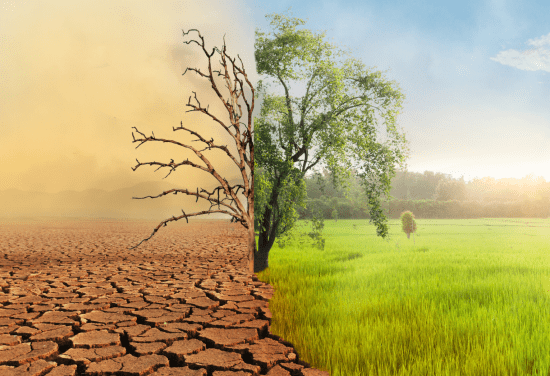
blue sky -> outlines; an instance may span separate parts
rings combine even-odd
[[[410,141],[411,155],[407,162],[409,171],[420,172],[427,170],[451,174],[455,179],[463,176],[467,182],[475,177],[521,178],[531,173],[550,181],[550,27],[548,21],[550,2],[546,1],[398,1],[283,1],[265,1],[251,2],[257,27],[266,32],[272,30],[264,14],[281,13],[306,20],[306,25],[298,27],[317,32],[326,31],[326,40],[344,49],[349,48],[352,54],[367,66],[385,72],[386,77],[397,82],[406,96],[402,112],[398,117],[398,123]],[[291,86],[302,96],[305,92],[305,83]]]

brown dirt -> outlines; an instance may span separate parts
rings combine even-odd
[[[303,376],[330,375],[301,362],[292,345],[270,332],[271,315],[268,305],[274,289],[247,272],[246,230],[239,224],[230,224],[228,220],[218,221],[195,220],[172,222],[158,231],[153,238],[133,250],[127,249],[148,237],[159,222],[130,220],[54,219],[0,220],[0,376],[144,375],[167,376],[241,376],[260,375],[281,376],[292,375]]]

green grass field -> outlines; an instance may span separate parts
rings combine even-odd
[[[418,230],[408,240],[399,220],[389,220],[390,242],[377,237],[375,227],[366,220],[325,220],[324,234],[326,241],[324,250],[294,242],[280,249],[276,241],[269,255],[269,268],[257,274],[259,279],[274,286],[276,291],[269,304],[273,316],[271,331],[294,344],[301,358],[316,368],[330,371],[331,376],[402,375],[418,376],[435,375],[550,375],[550,219],[517,219],[433,220],[416,218]]]

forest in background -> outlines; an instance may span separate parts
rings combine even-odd
[[[426,171],[422,173],[398,171],[392,181],[389,200],[383,204],[388,218],[398,219],[403,211],[409,210],[413,212],[416,218],[530,218],[550,218],[550,182],[546,182],[544,178],[528,175],[521,179],[496,179],[488,177],[465,182],[463,178],[454,179],[448,174]],[[296,209],[300,219],[311,219],[313,211],[319,211],[325,219],[369,219],[366,197],[357,177],[353,175],[349,181],[350,191],[346,199],[343,187],[336,189],[332,184],[330,173],[325,169],[321,175],[325,183],[324,194],[317,182],[317,176],[306,177],[307,194],[306,209],[300,207]]]

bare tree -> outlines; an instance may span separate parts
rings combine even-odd
[[[166,166],[171,169],[167,176],[179,166],[188,165],[207,172],[216,178],[221,185],[215,188],[211,193],[203,189],[193,192],[186,189],[171,189],[157,196],[133,197],[133,199],[155,198],[170,194],[182,193],[204,199],[211,202],[210,210],[187,214],[182,209],[182,215],[168,219],[160,223],[153,231],[151,236],[130,249],[136,248],[143,242],[148,240],[164,225],[171,221],[177,221],[185,217],[187,223],[189,217],[212,213],[225,213],[231,215],[235,222],[241,223],[248,231],[249,272],[254,274],[254,256],[255,248],[254,223],[254,155],[252,122],[252,114],[254,107],[254,89],[247,77],[242,61],[238,55],[242,68],[237,67],[232,59],[227,55],[224,36],[223,52],[214,46],[211,55],[206,51],[203,38],[198,30],[192,29],[186,33],[182,29],[184,37],[192,31],[197,31],[202,44],[195,40],[184,42],[186,44],[195,43],[201,47],[208,58],[208,75],[195,68],[185,68],[184,76],[188,69],[194,71],[211,82],[212,87],[224,105],[229,115],[230,125],[229,127],[210,113],[207,108],[202,107],[195,93],[195,100],[199,106],[191,104],[191,95],[187,106],[194,108],[186,112],[198,111],[207,115],[213,120],[221,125],[235,140],[239,156],[239,161],[230,153],[227,147],[214,144],[213,138],[209,141],[190,129],[185,128],[181,122],[179,128],[173,128],[173,132],[180,129],[190,132],[199,139],[191,141],[201,141],[207,145],[204,149],[198,150],[191,146],[171,140],[156,138],[153,133],[148,138],[135,127],[132,127],[144,137],[136,139],[132,131],[134,142],[140,142],[136,149],[147,141],[165,142],[172,143],[191,150],[203,161],[206,167],[201,166],[187,160],[176,164],[172,158],[170,163],[152,162],[141,163],[136,159],[138,163],[132,170],[136,170],[141,165],[158,165],[157,170]],[[216,148],[223,150],[240,169],[244,184],[231,187],[225,178],[222,178],[202,152]],[[213,72],[217,72],[218,76],[222,76],[230,93],[230,99],[224,100],[214,79]],[[216,50],[220,54],[225,72],[217,71],[212,71],[211,58]],[[248,115],[246,124],[240,121],[242,114],[242,108],[238,102],[240,95],[246,104]],[[244,94],[242,76],[252,91],[251,105],[247,100]],[[243,189],[243,193],[247,200],[247,209],[237,197],[238,189]],[[234,81],[230,79],[226,58],[231,62]],[[220,201],[220,193],[221,189],[226,197]],[[220,209],[220,205],[226,207],[229,211]],[[249,168],[250,176],[248,176],[245,166]],[[211,210],[216,204],[219,210]],[[241,135],[241,124],[245,127]],[[242,75],[241,79],[237,78],[237,74]],[[212,197],[217,191],[217,198]],[[247,146],[249,151],[249,157],[247,157]],[[229,204],[224,202],[230,198]]]

